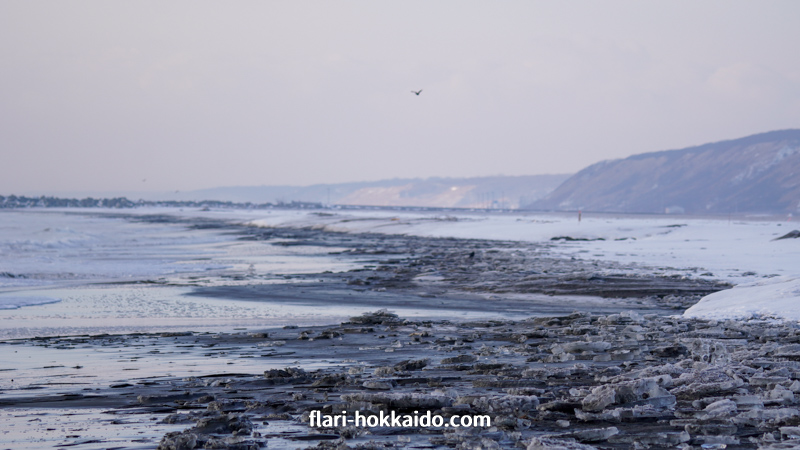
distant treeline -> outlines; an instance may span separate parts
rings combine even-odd
[[[132,201],[124,197],[108,198],[93,198],[89,197],[82,199],[50,197],[3,196],[0,195],[0,208],[62,207],[95,208],[125,208],[148,207],[180,207],[250,209],[267,209],[276,207],[285,208],[296,208],[301,209],[322,207],[322,203],[302,202],[292,201],[287,203],[283,202],[274,203],[262,203],[258,204],[249,202],[243,203],[236,202],[207,200],[199,201],[150,201],[144,200]]]

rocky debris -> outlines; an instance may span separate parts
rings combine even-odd
[[[452,405],[453,398],[445,395],[432,395],[420,393],[377,393],[355,392],[341,395],[341,399],[349,404],[352,409],[356,410],[364,406],[371,411],[386,411],[393,410],[397,411],[418,410],[433,410]]]
[[[711,369],[694,370],[683,373],[678,378],[674,380],[676,387],[670,392],[680,399],[689,400],[698,398],[732,393],[744,385],[744,381],[740,378],[718,368],[709,368]]]
[[[722,399],[714,402],[705,407],[703,410],[695,414],[695,418],[703,422],[715,420],[725,420],[731,417],[739,409],[735,401],[728,399]],[[706,429],[703,431],[707,431],[707,427]]]
[[[619,434],[619,430],[615,427],[607,427],[603,428],[585,429],[551,436],[560,439],[573,439],[580,442],[599,442],[606,441],[613,436]]]
[[[347,375],[340,374],[324,375],[311,383],[311,387],[316,388],[329,388],[333,387],[347,383],[348,379]]]
[[[617,434],[610,437],[607,442],[614,444],[631,444],[639,448],[643,447],[648,448],[652,447],[661,448],[675,448],[682,444],[687,443],[691,440],[691,436],[686,431],[680,432],[667,432]]]
[[[782,425],[791,425],[800,423],[800,411],[796,408],[781,408],[777,409],[756,409],[744,412],[731,418],[731,421],[738,426],[742,426],[757,427],[762,429],[767,428],[776,428]]]
[[[472,396],[458,397],[454,404],[471,405],[469,412],[485,412],[489,413],[496,412],[515,412],[517,415],[529,413],[533,413],[539,405],[539,399],[535,396],[513,395],[489,395],[485,396]]]
[[[428,365],[429,361],[428,359],[421,359],[417,360],[405,360],[398,363],[393,366],[393,371],[416,371],[421,370]]]
[[[458,356],[443,358],[440,363],[444,365],[451,364],[466,363],[470,363],[476,361],[477,357],[473,355],[460,355]]]
[[[196,426],[180,432],[171,432],[165,435],[159,443],[158,450],[224,449],[229,450],[256,450],[261,448],[265,442],[260,439],[256,440],[250,439],[248,435],[253,431],[253,425],[248,418],[233,414],[218,414],[213,416],[200,418],[197,422]]]
[[[791,360],[800,361],[800,344],[790,344],[777,347],[770,352],[773,356],[787,359]]]
[[[350,318],[350,323],[354,324],[369,325],[385,325],[397,323],[402,321],[396,314],[392,313],[385,309],[382,309],[374,312],[368,312],[361,315]]]
[[[670,408],[676,404],[676,397],[659,385],[658,380],[652,379],[639,379],[641,380],[630,381],[613,384],[602,385],[595,388],[582,400],[582,408],[586,411],[602,411],[613,405],[630,406],[639,406],[648,405],[658,408]]]
[[[221,414],[209,417],[205,417],[198,420],[195,427],[190,430],[198,434],[248,434],[252,432],[253,425],[249,419],[240,415],[232,414]]]
[[[367,370],[331,369],[313,372],[290,369],[267,370],[264,378],[279,380],[294,391],[302,389],[303,395],[283,405],[287,412],[307,423],[309,411],[318,409],[328,414],[397,412],[410,414],[429,411],[447,417],[482,413],[492,418],[492,426],[475,430],[386,428],[367,429],[342,426],[311,431],[344,438],[337,446],[357,447],[369,435],[375,445],[377,436],[407,436],[414,442],[458,448],[674,448],[684,446],[755,448],[800,440],[800,404],[794,391],[800,391],[800,361],[793,357],[799,352],[791,340],[800,335],[800,325],[762,321],[721,322],[625,312],[606,315],[580,313],[556,317],[541,317],[520,321],[494,321],[459,323],[367,320],[375,328],[368,332],[344,333],[340,345],[367,348],[362,344],[379,336],[391,336],[403,345],[399,353],[386,353],[380,346],[374,349],[384,362]],[[295,346],[312,345],[311,341],[293,341]],[[424,356],[420,359],[408,359],[409,354]],[[339,331],[351,324],[330,328]],[[413,341],[424,334],[425,340]]]
[[[383,381],[365,381],[362,385],[365,389],[372,390],[390,390],[394,387],[392,383]]]
[[[514,321],[492,320],[467,322],[395,320],[354,328],[353,324],[269,330],[270,339],[285,341],[281,349],[291,355],[282,360],[265,356],[263,374],[220,374],[201,377],[158,379],[98,392],[106,405],[115,398],[126,407],[161,415],[165,424],[187,424],[183,432],[165,434],[160,448],[246,448],[270,440],[270,447],[376,448],[384,446],[462,448],[724,448],[779,448],[800,443],[800,362],[797,358],[800,324],[753,320],[747,322],[702,320],[671,316],[622,312],[602,315],[581,313]],[[423,414],[429,413],[449,418],[482,414],[491,419],[491,425],[463,427],[369,427],[338,423],[328,427],[308,427],[311,411],[334,415]],[[160,341],[175,345],[191,344],[206,353],[212,347],[250,357],[252,351],[262,352],[259,342],[248,335],[198,335],[173,337],[129,336],[145,349]],[[315,337],[326,331],[342,334],[335,340],[293,340],[301,331]],[[97,336],[69,342],[73,345],[98,345],[120,337]],[[30,345],[65,346],[68,338],[32,340]],[[85,396],[52,399],[64,405],[87,401]],[[287,367],[274,368],[283,360]]]
[[[597,447],[579,443],[571,439],[564,439],[545,437],[533,437],[526,448],[528,450],[597,450]]]
[[[204,435],[196,435],[192,433],[182,432],[171,432],[164,436],[158,445],[157,450],[181,450],[204,449],[245,450],[258,450],[263,449],[266,441],[260,440],[255,440],[239,437],[220,437]]]
[[[264,372],[264,378],[269,381],[270,384],[293,384],[307,382],[311,379],[308,373],[304,370],[300,368],[287,367],[282,369],[271,369]]]
[[[431,297],[446,289],[453,287],[465,292],[505,294],[542,293],[552,295],[584,295],[611,298],[634,298],[682,309],[695,303],[701,296],[732,287],[728,284],[699,278],[699,269],[678,272],[675,268],[634,266],[615,262],[586,260],[554,254],[550,249],[561,244],[556,241],[546,243],[429,237],[368,233],[340,233],[317,228],[258,228],[228,224],[228,228],[237,229],[244,240],[271,240],[277,245],[306,245],[345,248],[334,253],[341,256],[374,258],[374,265],[344,273],[296,275],[317,282],[321,278],[327,281],[340,283],[347,289],[361,289],[381,292],[386,290],[411,292]],[[197,288],[197,295],[210,296],[229,291],[224,288]],[[352,323],[379,324],[388,318],[377,317],[369,318],[353,318]]]

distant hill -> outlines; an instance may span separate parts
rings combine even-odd
[[[522,204],[528,204],[548,194],[571,175],[556,175],[506,176],[459,178],[398,179],[368,182],[333,184],[321,184],[301,187],[285,186],[220,187],[172,194],[163,199],[180,200],[210,200],[259,203],[297,202],[318,202],[324,204],[383,206],[457,207],[470,208],[495,208],[516,209]]]
[[[758,134],[738,139],[713,143],[682,149],[640,154],[623,159],[603,161],[587,167],[571,177],[546,197],[523,205],[523,209],[552,210],[577,210],[640,213],[745,213],[797,213],[800,206],[800,130],[791,129]]]

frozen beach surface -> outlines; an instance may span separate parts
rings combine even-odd
[[[418,235],[513,240],[550,243],[553,251],[580,259],[594,259],[641,265],[644,272],[724,280],[738,287],[709,295],[686,312],[686,316],[710,319],[744,319],[756,317],[771,317],[788,320],[800,320],[800,267],[795,263],[800,255],[800,239],[777,239],[783,236],[793,237],[795,223],[785,220],[767,220],[763,218],[740,218],[736,219],[659,216],[623,216],[586,214],[580,222],[575,217],[562,214],[462,214],[447,216],[436,216],[413,213],[392,214],[377,211],[319,215],[295,212],[279,214],[252,222],[261,226],[314,226],[339,231],[396,233]]]
[[[126,219],[115,210],[7,211],[0,229],[0,286],[3,296],[18,296],[17,289],[114,281],[162,283],[181,285],[254,284],[285,282],[284,275],[358,269],[366,262],[336,254],[343,249],[305,245],[281,245],[281,239],[242,240],[220,228],[199,226],[205,223],[342,232],[444,238],[516,241],[541,245],[543,251],[569,261],[576,261],[624,264],[624,276],[717,280],[737,286],[799,276],[800,239],[775,239],[788,234],[798,226],[786,218],[713,218],[662,216],[640,216],[584,213],[580,222],[576,214],[464,211],[457,212],[323,209],[317,210],[183,210],[171,208],[142,208],[124,212]],[[717,304],[704,313],[727,317],[747,317],[758,314],[795,319],[800,313],[800,307],[787,300],[778,307],[770,290],[750,288],[710,296]],[[417,282],[432,282],[440,273],[421,274]],[[68,299],[57,289],[36,295]],[[46,307],[7,301],[9,305],[23,309]],[[735,295],[749,296],[740,306],[728,297]],[[602,276],[620,275],[598,267],[596,273]],[[690,313],[695,314],[706,304],[706,300]]]
[[[714,293],[705,297],[698,303],[690,308],[684,313],[684,317],[721,320],[734,319],[767,318],[775,318],[796,321],[800,321],[800,277],[790,276],[772,278],[751,283],[739,285],[731,289]]]
[[[564,214],[460,212],[456,215],[390,211],[191,211],[143,209],[107,217],[14,212],[1,235],[0,298],[47,296],[61,302],[0,311],[0,418],[12,432],[0,435],[0,448],[39,448],[43,445],[83,448],[191,448],[252,448],[269,444],[269,448],[328,448],[341,445],[365,448],[644,448],[652,447],[757,448],[793,442],[800,413],[800,361],[796,347],[800,325],[764,318],[797,311],[799,239],[776,239],[795,227],[785,221],[613,216],[575,217]],[[376,413],[390,409],[413,411],[422,407],[443,414],[490,414],[494,427],[480,430],[357,429],[351,428],[313,429],[306,421],[311,410]],[[723,321],[675,315],[706,294],[738,284],[707,310],[716,314],[737,303],[761,320]]]
[[[747,283],[763,277],[800,275],[796,262],[800,252],[800,239],[774,240],[799,226],[783,218],[770,220],[760,217],[735,219],[667,216],[643,216],[584,213],[581,221],[577,221],[577,214],[555,213],[497,213],[471,212],[439,214],[420,212],[376,211],[335,211],[320,213],[301,211],[273,211],[252,214],[251,224],[267,227],[314,227],[334,231],[416,235],[420,236],[507,240],[549,243],[551,250],[572,257],[624,263],[663,268],[675,273],[723,280],[732,284]]]

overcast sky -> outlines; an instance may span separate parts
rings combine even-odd
[[[160,1],[3,1],[0,11],[0,195],[74,191],[181,190],[234,185],[301,185],[404,177],[514,175],[574,172],[599,160],[718,141],[776,129],[800,128],[800,3],[796,1],[482,1]]]

